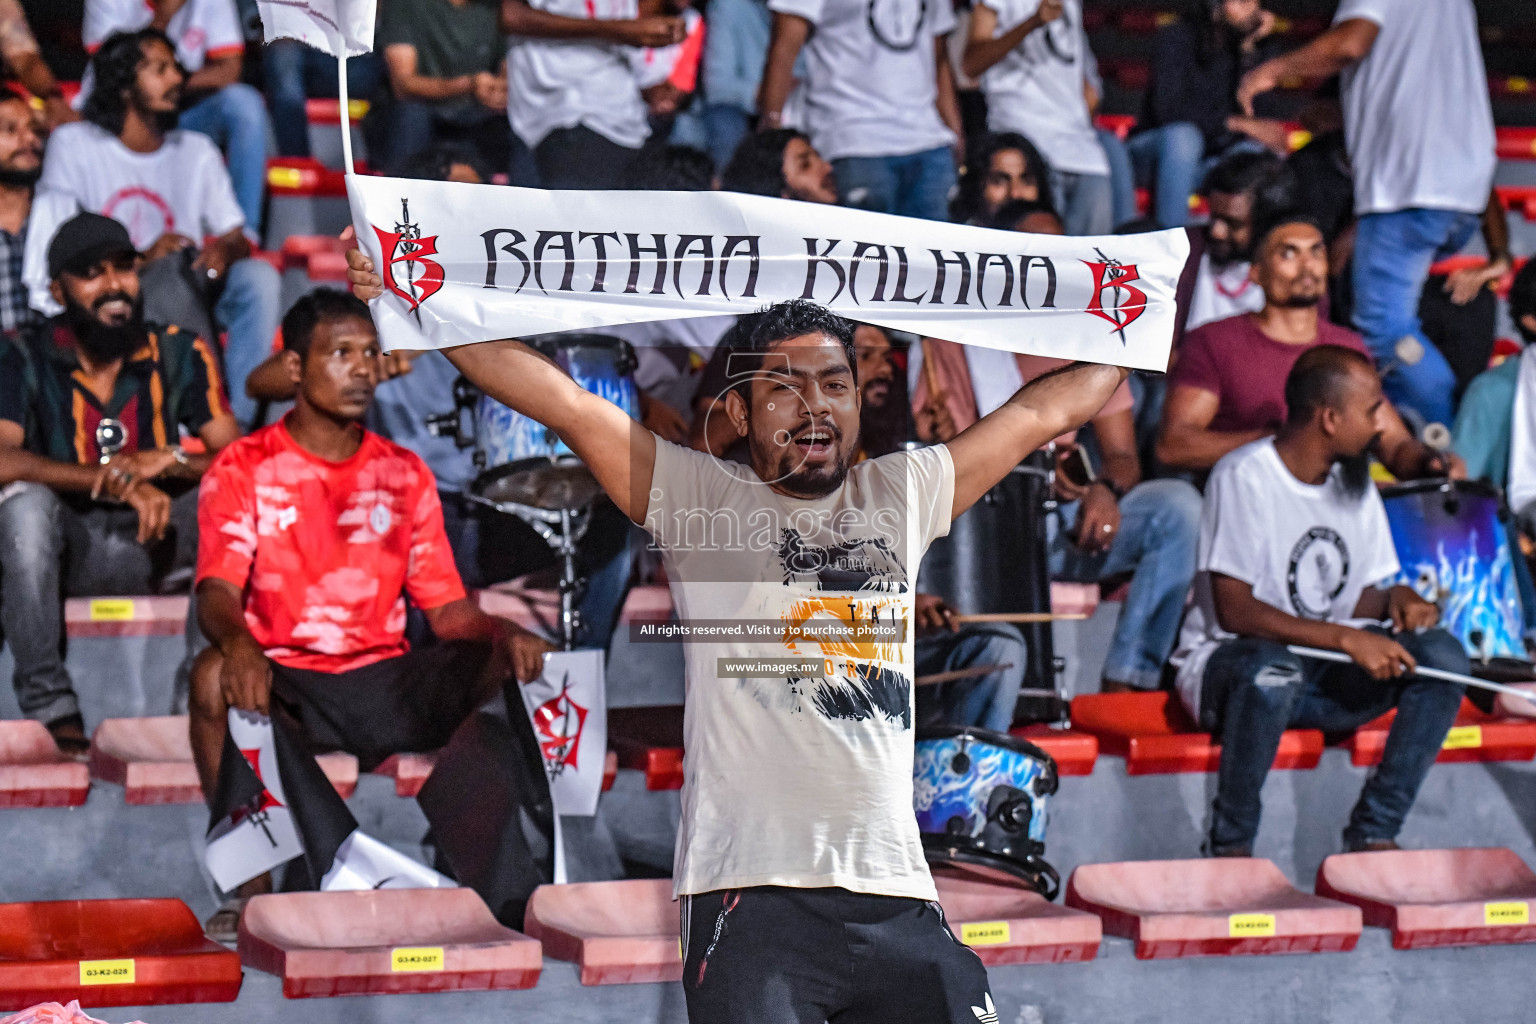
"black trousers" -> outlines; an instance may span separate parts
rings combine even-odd
[[[800,889],[768,886],[684,896],[682,901],[683,981],[690,1024],[974,1024],[997,1021],[985,969],[977,955],[952,935],[937,904],[915,899],[855,893],[841,888]]]

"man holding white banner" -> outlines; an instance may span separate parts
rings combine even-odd
[[[557,365],[515,339],[447,348],[448,358],[485,393],[554,430],[581,457],[616,504],[650,531],[665,553],[687,651],[686,762],[674,887],[683,900],[684,984],[691,1022],[774,1024],[826,1019],[969,1024],[994,1013],[981,961],[949,933],[937,904],[912,811],[912,578],[928,544],[1038,446],[1091,418],[1128,373],[1117,366],[1078,363],[1040,378],[949,443],[853,464],[860,432],[860,403],[852,325],[819,304],[792,298],[750,316],[718,406],[750,448],[748,468],[662,441],[605,399],[581,389]],[[483,282],[427,309],[426,303],[469,270],[443,240],[374,229],[385,263],[350,251],[350,280],[403,347],[477,342],[495,322],[598,321],[626,301],[626,273],[679,296],[662,299],[698,316],[742,295],[784,296],[784,275],[801,275],[790,294],[815,291],[817,266],[778,257],[736,216],[725,237],[626,237],[653,252],[644,268],[621,258],[615,267],[550,256],[551,248],[591,240],[603,194],[546,195],[512,192],[530,199],[512,227],[496,227],[501,198],[466,221],[484,229]],[[923,282],[888,250],[825,272],[867,301],[874,291],[954,287],[963,260],[966,297],[975,263],[958,252]],[[411,209],[449,228],[457,196],[412,184]],[[792,204],[732,196],[766,233],[798,212]],[[361,190],[399,191],[403,183],[354,181],[354,216],[379,224]],[[1005,263],[1014,304],[1021,302],[1012,262],[1002,258],[980,290],[996,300]],[[960,228],[966,240],[1026,246],[1038,240]],[[679,218],[710,219],[706,195],[671,210]],[[863,228],[901,232],[909,221],[861,214]],[[1169,262],[1149,286],[1163,299],[1179,267]],[[1100,352],[1125,360],[1133,345],[1115,336]],[[1066,298],[1068,273],[1052,271],[1053,301]],[[835,238],[816,243],[816,257],[834,265]],[[1000,345],[993,322],[971,334]],[[962,326],[968,312],[950,305],[945,320]],[[1025,288],[1039,305],[1044,271]],[[1147,339],[1138,356],[1156,361],[1157,341]],[[610,235],[610,253],[626,252],[625,235]],[[821,223],[837,211],[811,208]]]

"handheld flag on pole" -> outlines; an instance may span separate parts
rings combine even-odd
[[[343,150],[346,174],[353,174],[355,166],[352,151],[346,58],[372,52],[373,46],[377,0],[257,0],[265,39],[268,43],[281,38],[295,39],[338,58],[338,89]]]

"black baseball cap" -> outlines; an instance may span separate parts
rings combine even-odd
[[[67,221],[59,228],[49,246],[47,256],[49,279],[58,279],[62,271],[79,271],[87,268],[103,258],[121,254],[138,255],[125,226],[115,219],[90,212],[81,212]]]

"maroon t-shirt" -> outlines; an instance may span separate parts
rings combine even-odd
[[[1244,314],[1207,324],[1187,334],[1171,376],[1171,386],[1189,386],[1217,394],[1220,405],[1209,429],[1220,432],[1238,432],[1276,426],[1285,420],[1284,386],[1291,368],[1303,352],[1319,345],[1331,344],[1350,348],[1370,356],[1361,338],[1356,333],[1320,319],[1316,341],[1308,344],[1286,344],[1264,335],[1251,314]]]

